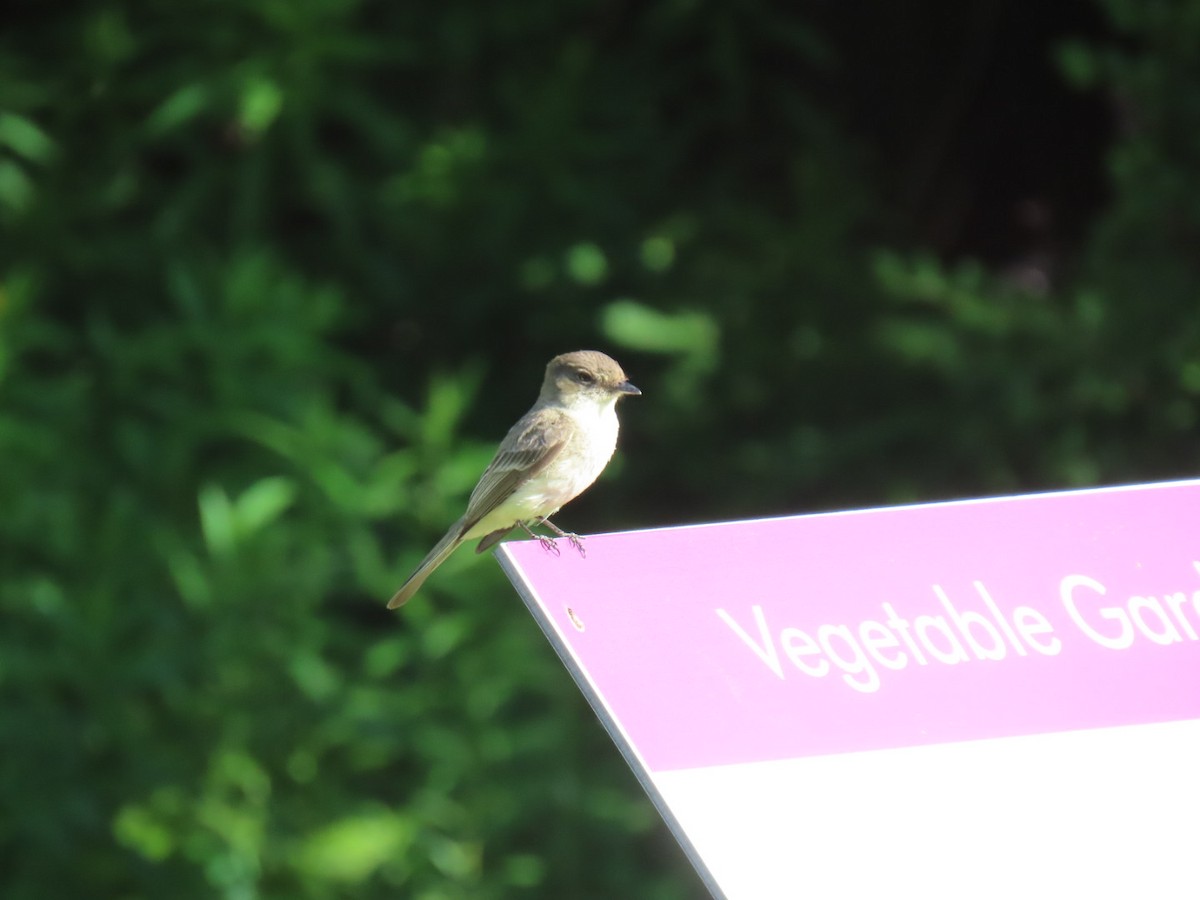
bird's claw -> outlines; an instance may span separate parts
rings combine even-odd
[[[583,543],[583,538],[576,534],[563,531],[555,525],[546,517],[536,523],[548,528],[554,532],[557,538],[564,538],[579,552],[580,556],[586,558],[586,553]],[[540,535],[533,531],[529,524],[525,522],[519,522],[520,526],[532,537],[537,539],[544,551],[552,553],[555,557],[559,557],[561,552],[557,545],[556,538]]]

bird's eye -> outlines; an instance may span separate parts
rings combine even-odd
[[[590,372],[583,370],[577,370],[575,373],[576,380],[585,385],[590,385],[595,383],[595,376]]]

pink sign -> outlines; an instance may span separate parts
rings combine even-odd
[[[878,751],[1086,731],[1109,735],[1127,727],[1200,721],[1200,480],[591,536],[583,559],[564,543],[558,558],[531,541],[502,544],[499,557],[609,729],[652,789],[671,795],[670,773]],[[693,795],[711,806],[715,783],[707,778],[704,789],[677,793],[682,808]]]
[[[504,544],[504,565],[529,587],[556,636],[652,771],[911,745],[1200,717],[1200,481],[1145,487],[1017,497],[594,536],[586,540],[586,559],[569,550],[556,558],[533,541]]]

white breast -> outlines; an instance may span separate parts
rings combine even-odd
[[[469,539],[512,526],[515,522],[540,519],[551,515],[591,485],[609,462],[615,450],[619,427],[614,398],[605,403],[583,402],[562,408],[578,425],[568,444],[542,472],[519,487],[511,497],[473,527],[465,537]]]
[[[565,410],[577,423],[576,433],[571,441],[535,482],[529,484],[529,500],[538,507],[537,515],[549,515],[590,486],[605,468],[615,451],[619,426],[614,400],[605,404],[581,403]]]

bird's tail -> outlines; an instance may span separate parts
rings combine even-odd
[[[402,605],[412,597],[431,573],[463,542],[463,520],[459,519],[426,556],[417,568],[403,584],[386,605],[390,610]]]

